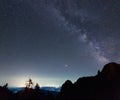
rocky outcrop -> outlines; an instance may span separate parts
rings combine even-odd
[[[120,90],[120,64],[119,64],[112,62],[113,63],[109,63],[104,66],[101,72],[99,71],[98,70],[98,74],[94,76],[88,77],[79,78],[73,85],[71,81],[66,81],[62,86],[61,91],[57,99],[60,100],[119,100]]]

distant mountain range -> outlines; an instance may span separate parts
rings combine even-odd
[[[41,90],[46,91],[56,92],[60,92],[60,89],[62,88],[58,87],[41,87]],[[24,89],[24,87],[9,87],[9,90],[15,93],[20,92],[18,91],[23,91]]]
[[[60,92],[61,87],[41,87],[42,90],[51,91]]]

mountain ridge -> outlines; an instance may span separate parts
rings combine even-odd
[[[74,83],[73,83],[69,80],[68,80],[62,85],[61,90],[58,96],[58,100],[75,100],[73,99],[80,100],[119,100],[120,90],[120,64],[119,64],[112,62],[110,63],[109,63],[105,65],[104,66],[102,70],[103,71],[98,71],[97,75],[93,76],[84,77],[80,78]]]

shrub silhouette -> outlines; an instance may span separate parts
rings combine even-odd
[[[7,82],[4,86],[0,86],[0,99],[3,100],[10,100],[11,99],[12,100],[13,98],[13,93],[9,90],[7,86],[8,86],[8,84]]]

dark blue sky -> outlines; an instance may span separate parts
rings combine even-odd
[[[102,69],[103,65],[111,61],[120,62],[120,52],[119,54],[120,49],[119,42],[120,32],[119,27],[120,19],[120,2],[117,0],[111,0],[107,1],[103,0],[0,0],[0,84],[2,85],[8,82],[12,86],[23,86],[28,78],[32,78],[34,82],[38,82],[41,85],[47,85],[58,86],[62,84],[65,80],[69,79],[74,82],[78,78],[84,76],[91,75],[95,75],[98,69]]]

